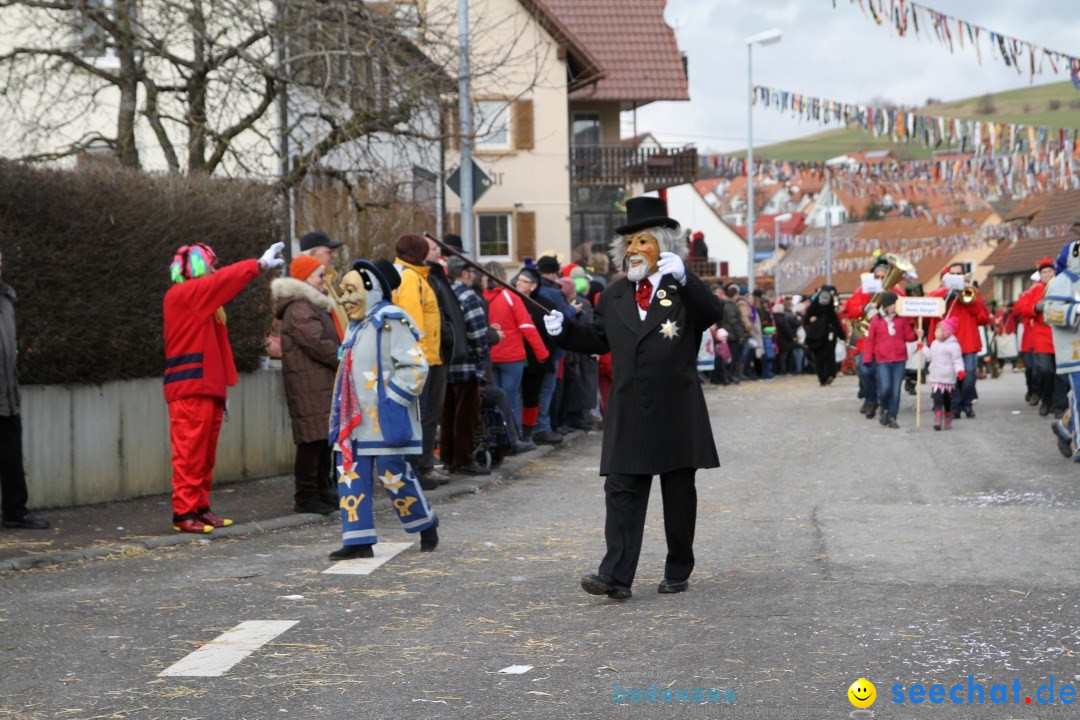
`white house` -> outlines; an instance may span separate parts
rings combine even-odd
[[[748,264],[748,247],[746,241],[724,222],[695,185],[691,182],[666,189],[666,196],[669,215],[680,222],[684,228],[692,233],[699,232],[703,233],[708,251],[708,258],[717,264],[716,274],[720,275],[743,274]],[[648,193],[653,196],[657,196],[657,192]]]

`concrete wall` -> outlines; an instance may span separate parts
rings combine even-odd
[[[32,508],[60,507],[117,500],[171,491],[171,454],[168,415],[160,378],[91,385],[51,386],[22,386],[23,449]],[[229,419],[223,425],[217,451],[215,483],[259,478],[292,472],[294,449],[280,370],[267,370],[241,376],[239,385],[230,390]]]

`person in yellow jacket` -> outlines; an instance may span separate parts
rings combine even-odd
[[[443,363],[441,355],[442,320],[437,296],[428,279],[430,268],[426,263],[430,250],[429,241],[418,235],[404,235],[398,238],[395,247],[396,256],[394,264],[401,277],[401,284],[393,291],[393,303],[406,312],[414,321],[421,333],[420,345],[429,367],[428,379],[424,386],[420,401],[423,441],[421,455],[410,459],[424,489],[430,490],[449,480],[449,475],[435,471],[434,447],[438,434],[438,424],[445,396],[448,368]]]

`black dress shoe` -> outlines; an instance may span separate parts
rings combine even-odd
[[[339,508],[329,504],[321,499],[317,499],[301,504],[294,504],[294,512],[305,514],[313,514],[330,515],[338,512]]]
[[[665,578],[659,585],[658,590],[659,593],[678,593],[685,592],[688,588],[689,584],[687,580],[681,581],[673,581]]]
[[[970,419],[974,419],[975,417],[975,412],[973,408],[970,408],[966,410],[966,417]]]
[[[50,527],[50,523],[45,519],[36,517],[31,512],[26,512],[19,518],[4,518],[2,524],[4,528],[35,529],[46,529]]]
[[[374,558],[373,550],[371,544],[363,544],[361,545],[347,545],[336,551],[329,553],[329,559],[336,561],[345,560],[356,558]]]
[[[440,522],[437,517],[435,523],[429,528],[420,532],[420,550],[424,552],[430,552],[436,549],[439,541],[437,530]]]
[[[632,594],[630,587],[618,585],[614,579],[607,575],[603,574],[590,574],[582,577],[581,582],[581,587],[588,593],[594,595],[605,595],[613,599],[622,600],[630,598]]]

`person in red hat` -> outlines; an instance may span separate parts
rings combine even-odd
[[[294,512],[330,515],[338,511],[338,500],[331,465],[331,448],[328,442],[329,420],[335,377],[338,367],[339,340],[332,316],[335,304],[327,292],[326,267],[318,258],[311,255],[299,255],[291,261],[288,277],[277,278],[271,284],[271,294],[275,302],[274,315],[281,323],[282,375],[296,451],[294,465]]]
[[[970,302],[964,302],[959,291],[949,289],[943,282],[942,286],[930,293],[929,297],[944,297],[946,304],[945,318],[955,317],[959,320],[955,336],[960,345],[963,355],[965,375],[954,396],[954,419],[959,419],[964,412],[968,418],[975,418],[973,403],[975,395],[977,361],[978,353],[982,345],[979,327],[990,323],[990,315],[977,288],[973,286],[974,296]],[[943,281],[946,275],[965,276],[964,263],[952,263],[942,275]],[[931,335],[935,329],[932,322],[928,331]]]
[[[1043,300],[1047,284],[1055,275],[1054,260],[1048,257],[1044,257],[1039,260],[1037,268],[1039,279],[1019,297],[1014,308],[1024,323],[1024,341],[1032,353],[1034,394],[1028,402],[1032,405],[1039,404],[1039,415],[1046,416],[1051,412],[1054,393],[1054,383],[1056,375],[1055,354],[1052,331],[1044,320],[1043,313]]]
[[[165,358],[164,391],[169,413],[173,472],[173,529],[179,532],[205,533],[232,523],[211,511],[209,497],[217,443],[224,412],[227,387],[235,385],[238,379],[228,335],[223,305],[231,300],[263,270],[280,267],[285,263],[280,256],[285,243],[273,243],[259,259],[244,260],[217,270],[217,257],[208,245],[197,243],[179,248],[170,267],[173,286],[166,292],[163,303]]]

